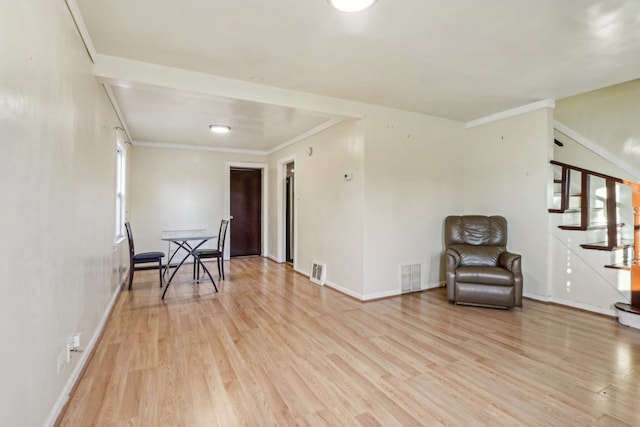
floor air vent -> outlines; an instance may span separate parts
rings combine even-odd
[[[400,265],[400,274],[401,290],[403,293],[408,292],[412,292],[421,290],[421,264],[412,264],[408,265]]]
[[[326,284],[326,264],[321,264],[317,262],[313,262],[311,272],[310,279],[312,282],[322,286]]]

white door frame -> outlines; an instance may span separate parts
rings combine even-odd
[[[277,175],[277,190],[276,194],[277,200],[277,248],[276,261],[282,263],[286,261],[285,247],[286,229],[285,225],[286,217],[286,197],[285,193],[286,185],[286,174],[287,164],[297,161],[295,154],[278,160]],[[295,269],[297,260],[297,215],[298,210],[294,208],[294,229],[292,230],[294,243],[294,252],[293,256]],[[294,200],[295,198],[295,187],[294,189]]]

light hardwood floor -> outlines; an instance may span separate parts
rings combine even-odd
[[[173,284],[162,302],[155,271],[136,272],[134,290],[121,293],[101,339],[59,423],[63,426],[423,426],[440,425],[463,426],[537,426],[640,425],[640,331],[618,325],[614,319],[525,299],[523,308],[508,311],[449,305],[442,289],[362,303],[326,287],[318,287],[289,267],[261,258],[235,259],[226,264],[226,281],[219,281],[220,293],[214,294],[211,284]]]

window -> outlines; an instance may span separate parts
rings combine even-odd
[[[124,224],[125,222],[125,188],[126,154],[123,144],[119,137],[116,144],[116,197],[115,204],[116,208],[115,213],[115,237],[117,242],[124,238],[125,234]]]

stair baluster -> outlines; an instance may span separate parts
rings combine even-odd
[[[604,178],[607,197],[605,208],[606,216],[607,241],[603,243],[582,244],[581,247],[587,249],[610,250],[633,247],[633,258],[630,264],[618,265],[608,265],[604,267],[631,270],[631,304],[617,303],[615,308],[640,315],[640,183],[625,180],[552,160],[550,163],[561,167],[561,201],[559,209],[548,209],[552,213],[564,213],[569,207],[571,170],[581,172],[581,201],[580,224],[559,226],[564,229],[579,230],[587,230],[590,225],[590,201],[591,193],[589,176]],[[632,204],[634,212],[634,221],[633,240],[632,244],[618,238],[618,231],[617,210],[616,182],[632,187]]]

